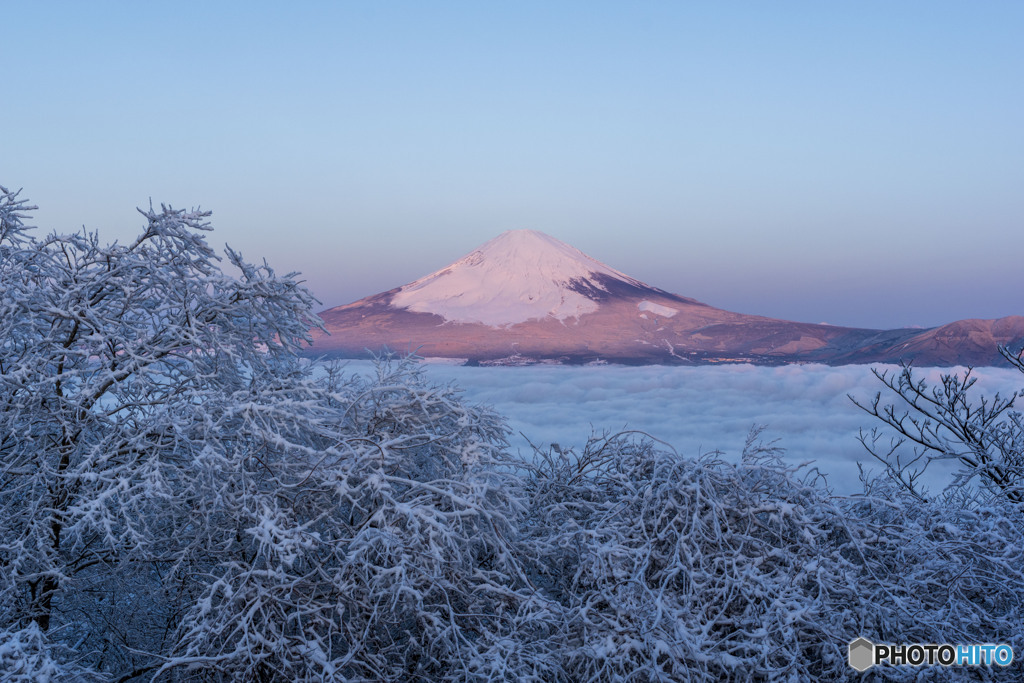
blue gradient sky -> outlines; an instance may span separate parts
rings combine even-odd
[[[620,3],[616,2],[416,3],[122,2],[10,3],[3,10],[0,184],[19,188],[40,207],[34,223],[49,230],[98,229],[108,239],[127,239],[141,224],[133,208],[154,201],[214,210],[215,244],[229,242],[252,260],[265,257],[280,270],[300,270],[325,306],[340,304],[416,279],[509,228],[544,230],[640,280],[723,308],[804,321],[878,327],[934,325],[962,318],[1024,314],[1024,40],[1024,2],[924,2]]]

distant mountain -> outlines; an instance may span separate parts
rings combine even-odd
[[[1024,344],[1024,316],[1009,316],[997,319],[967,319],[924,330],[910,330],[911,336],[894,339],[866,339],[851,354],[839,355],[824,362],[834,363],[898,362],[901,358],[920,365],[942,366],[961,365],[983,366],[988,365],[1002,365],[1006,362],[998,352],[998,346],[1007,346],[1018,351]]]
[[[626,275],[548,235],[530,229],[505,232],[454,263],[410,284],[320,313],[330,334],[316,332],[311,355],[360,358],[385,347],[397,352],[463,360],[475,364],[513,365],[540,362],[576,363],[607,362],[630,364],[693,364],[731,362],[769,364],[816,362],[832,364],[911,361],[919,365],[998,364],[997,344],[1024,345],[1024,317],[1017,316],[995,320],[966,320],[931,329],[872,330],[786,321],[725,311],[651,286]]]

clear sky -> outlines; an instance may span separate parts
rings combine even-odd
[[[47,230],[98,229],[106,239],[127,239],[142,224],[133,207],[160,202],[213,209],[214,244],[230,243],[252,261],[265,257],[280,271],[299,270],[326,307],[341,304],[417,279],[507,229],[542,230],[643,281],[723,308],[796,320],[874,327],[929,326],[964,318],[1024,313],[1024,2],[890,2],[190,2],[10,2],[1,7],[0,185],[18,188],[39,206],[34,223]]]

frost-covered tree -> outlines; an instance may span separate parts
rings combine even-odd
[[[186,665],[262,680],[330,679],[383,680],[462,678],[488,662],[490,650],[510,637],[509,627],[545,604],[533,593],[514,553],[515,521],[522,508],[507,477],[494,468],[506,432],[500,420],[489,412],[464,406],[453,389],[424,383],[421,373],[407,362],[383,363],[373,379],[354,379],[333,389],[342,441],[324,445],[314,460],[306,458],[292,465],[278,461],[271,478],[276,493],[253,511],[239,557],[226,558],[182,621],[167,668]]]
[[[868,404],[855,403],[887,426],[887,432],[876,428],[861,434],[861,441],[869,452],[885,466],[886,474],[909,494],[922,501],[930,496],[921,483],[921,476],[931,462],[939,460],[950,461],[957,465],[956,474],[943,495],[956,500],[977,496],[987,501],[997,499],[1015,507],[1024,515],[1024,420],[1014,404],[1018,396],[1024,396],[1024,391],[1008,396],[974,396],[972,390],[977,381],[970,368],[961,375],[954,373],[942,374],[939,386],[929,387],[925,381],[914,376],[912,366],[904,365],[898,372],[873,370],[895,401],[884,402],[880,391]],[[1000,353],[1016,368],[1024,374],[1024,350],[1015,354],[1001,346]]]
[[[888,390],[885,400],[881,391],[869,402],[856,404],[886,426],[861,433],[860,440],[871,455],[885,466],[881,478],[864,477],[867,493],[848,509],[851,521],[869,520],[871,524],[855,555],[871,571],[862,580],[862,590],[872,596],[871,606],[859,617],[866,630],[876,633],[876,642],[993,642],[1009,643],[1018,654],[1024,647],[1024,423],[1015,403],[1024,391],[1005,396],[977,395],[973,370],[942,374],[937,386],[930,386],[907,365],[896,371],[872,370]],[[922,480],[927,467],[936,460],[955,464],[952,479],[938,492],[930,492]],[[1001,354],[1024,374],[1024,355],[1000,347]],[[997,677],[1002,672],[990,670],[985,673]]]
[[[454,389],[428,386],[408,365],[385,363],[374,381],[347,380],[334,372],[318,379],[296,352],[318,320],[309,312],[313,298],[291,275],[279,277],[265,264],[256,267],[228,248],[229,275],[203,238],[209,213],[166,208],[144,210],[145,230],[130,244],[103,245],[94,232],[34,238],[24,224],[29,205],[4,189],[0,217],[0,628],[51,653],[56,663],[70,647],[77,665],[128,677],[314,680],[335,677],[406,679],[480,667],[488,649],[506,641],[509,624],[536,602],[509,546],[520,505],[494,464],[506,433],[500,417],[463,405]]]
[[[6,189],[0,240],[0,507],[0,587],[6,623],[25,625],[32,621],[44,632],[60,632],[92,652],[101,668],[129,665],[135,649],[148,650],[166,636],[196,589],[185,575],[209,564],[214,534],[245,497],[248,478],[231,478],[267,452],[308,451],[318,430],[316,412],[303,402],[311,390],[297,372],[293,351],[316,321],[308,313],[312,297],[290,277],[278,278],[268,266],[252,266],[228,249],[228,262],[238,270],[238,277],[227,276],[202,237],[209,213],[163,208],[142,212],[147,225],[132,244],[102,245],[95,232],[32,238],[23,224],[25,205]]]
[[[936,503],[922,505],[904,490],[877,482],[862,496],[833,497],[817,473],[785,465],[774,446],[762,444],[752,435],[738,465],[712,454],[694,460],[622,434],[594,438],[582,449],[548,448],[527,469],[532,513],[522,537],[534,582],[563,607],[559,674],[564,680],[713,681],[862,680],[846,660],[846,645],[861,635],[879,643],[996,642],[1024,647],[1024,533],[1006,509],[963,509]],[[923,670],[907,667],[885,670],[885,680],[999,680],[1004,670]]]
[[[580,452],[563,448],[542,453],[533,475],[538,578],[566,608],[569,616],[564,668],[568,680],[716,681],[721,680],[804,680],[836,677],[845,667],[844,641],[834,638],[828,590],[819,585],[811,567],[829,548],[836,512],[822,489],[797,478],[777,459],[775,449],[759,445],[753,435],[739,467],[710,454],[694,460],[656,447],[652,441],[615,435],[592,439]]]

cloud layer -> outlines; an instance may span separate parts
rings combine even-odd
[[[722,451],[729,460],[738,458],[751,425],[766,425],[765,440],[777,439],[788,461],[795,463],[811,462],[828,476],[829,485],[839,494],[859,491],[857,462],[877,472],[880,468],[857,440],[858,430],[874,428],[873,420],[850,401],[848,394],[866,402],[883,387],[867,366],[796,365],[775,367],[736,365],[691,367],[553,366],[481,368],[426,364],[428,375],[438,381],[454,381],[471,401],[490,405],[507,418],[514,434],[511,445],[524,453],[530,450],[525,437],[537,445],[557,443],[563,447],[583,445],[591,431],[638,429],[670,444],[683,454],[693,455],[712,450]],[[1007,395],[1024,387],[1024,377],[1010,369],[983,368],[975,370],[978,393]],[[924,368],[917,372],[932,385],[951,369]],[[940,470],[930,471],[933,486],[945,481]],[[350,371],[363,371],[369,364],[355,361],[347,365]]]

